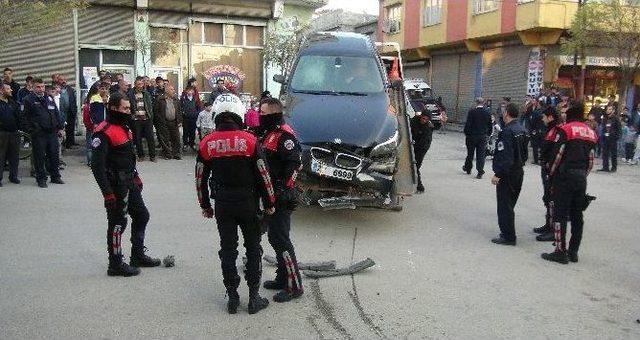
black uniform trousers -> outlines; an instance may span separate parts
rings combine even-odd
[[[551,183],[548,177],[548,171],[545,166],[541,166],[541,176],[543,187],[543,197],[542,199],[546,209],[545,218],[545,226],[549,228],[553,228],[553,215],[554,205],[553,198],[551,192]]]
[[[9,162],[9,179],[17,179],[18,177],[19,154],[20,142],[20,137],[18,132],[12,132],[0,131],[0,182],[2,181],[3,177],[5,162]]]
[[[146,227],[150,216],[142,197],[141,191],[132,184],[120,185],[116,183],[111,183],[116,197],[116,209],[107,209],[107,219],[108,223],[107,238],[107,246],[110,257],[114,257],[116,261],[121,260],[122,255],[121,240],[121,236],[125,231],[127,224],[127,213],[131,218],[131,236],[132,252],[138,252],[143,251]]]
[[[617,170],[617,159],[618,155],[617,140],[611,139],[609,138],[605,138],[603,145],[602,158],[603,156],[603,169],[608,170]]]
[[[585,204],[585,197],[587,184],[586,173],[584,170],[578,171],[567,170],[565,173],[559,174],[553,180],[553,199],[555,204],[554,215],[554,222],[556,241],[556,248],[563,251],[566,250],[566,238],[567,222],[571,220],[571,236],[569,246],[569,252],[577,253],[581,242],[584,222],[583,215],[583,211]]]
[[[183,120],[183,145],[193,147],[195,147],[196,121],[196,119],[188,118],[185,117]]]
[[[537,131],[536,132],[531,134],[531,142],[533,157],[533,163],[535,164],[539,164],[540,149],[541,149],[543,139],[543,135],[541,132]]]
[[[133,120],[133,132],[135,141],[136,149],[138,157],[144,157],[145,155],[143,144],[143,138],[146,139],[150,158],[155,158],[156,156],[155,144],[153,132],[153,125],[150,119],[144,120]]]
[[[469,171],[473,168],[473,164],[474,152],[476,159],[476,168],[479,174],[483,174],[486,155],[486,147],[487,145],[486,136],[482,135],[470,135],[466,137],[467,156],[465,160],[464,169],[465,171]]]
[[[32,134],[33,156],[36,178],[38,182],[46,182],[47,178],[47,171],[53,181],[61,178],[59,170],[59,150],[60,146],[58,137],[55,132],[49,132],[41,131],[36,133]]]
[[[514,209],[520,194],[523,181],[523,173],[522,168],[501,178],[496,187],[497,205],[498,222],[502,237],[507,240],[512,241],[516,241],[515,224],[515,218]]]
[[[418,179],[418,186],[421,186],[422,184],[420,168],[421,168],[423,161],[430,147],[431,141],[430,139],[426,145],[418,147],[414,145],[414,154],[416,161],[416,167]]]
[[[220,258],[224,284],[227,289],[234,290],[239,286],[240,278],[237,272],[236,261],[238,254],[238,226],[243,236],[247,260],[245,268],[245,279],[249,287],[257,287],[260,283],[262,271],[262,257],[263,251],[261,245],[261,230],[258,222],[257,213],[257,200],[254,196],[247,199],[239,201],[227,201],[215,200],[215,213],[220,240],[220,249],[218,253]],[[220,197],[227,196],[224,192],[220,191],[215,196]]]
[[[67,115],[67,119],[65,129],[66,138],[65,139],[65,146],[68,147],[73,146],[71,145],[76,145],[75,138],[75,131],[76,117],[77,113],[75,112],[69,112]]]
[[[292,211],[282,208],[278,205],[274,214],[270,216],[264,216],[268,226],[268,239],[276,254],[277,266],[275,282],[286,284],[288,288],[297,290],[302,289],[301,278],[297,263],[294,247],[290,239],[291,219]],[[288,280],[292,279],[292,275],[295,275],[298,284],[293,283],[289,285]],[[291,261],[293,268],[287,265],[287,261]],[[288,273],[291,269],[295,273]]]

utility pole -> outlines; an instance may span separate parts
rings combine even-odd
[[[581,48],[580,52],[581,64],[581,68],[579,77],[578,82],[578,90],[576,95],[577,99],[582,100],[584,99],[585,89],[586,65],[586,57],[585,53],[584,48]],[[578,4],[579,10],[586,2],[586,0],[578,0]],[[574,68],[577,61],[576,55],[574,55]]]

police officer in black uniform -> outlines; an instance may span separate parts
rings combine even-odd
[[[442,125],[446,120],[446,116],[442,118],[444,122],[435,124],[431,120],[430,113],[422,111],[419,115],[417,111],[415,116],[411,118],[410,125],[413,142],[414,154],[415,155],[418,180],[417,191],[422,194],[425,190],[422,182],[420,168],[423,162],[424,158],[430,147],[432,141],[433,131],[440,129]]]
[[[24,113],[26,124],[26,129],[30,134],[32,139],[34,163],[36,178],[39,187],[43,188],[47,188],[47,172],[51,178],[51,183],[58,184],[64,184],[59,171],[59,150],[60,146],[58,136],[64,127],[64,122],[62,120],[57,107],[53,99],[45,93],[45,86],[42,79],[34,79],[34,91],[29,93],[23,101]]]
[[[516,241],[514,208],[517,202],[521,189],[524,175],[523,166],[527,158],[527,150],[526,145],[527,141],[526,132],[523,126],[517,120],[519,114],[517,105],[512,103],[507,105],[503,114],[503,119],[505,123],[505,127],[498,135],[493,163],[493,167],[494,175],[491,181],[496,186],[497,196],[497,204],[498,222],[500,230],[500,235],[496,238],[492,239],[492,242],[501,245],[516,245]]]
[[[240,116],[233,112],[225,111],[218,114],[215,118],[216,130],[207,136],[200,142],[196,164],[196,187],[203,216],[208,219],[214,217],[214,210],[211,205],[210,197],[215,200],[215,213],[220,239],[220,247],[219,256],[221,260],[223,279],[229,298],[227,309],[230,314],[236,314],[239,303],[238,287],[240,282],[236,266],[238,239],[237,230],[239,226],[243,235],[247,258],[245,278],[249,287],[248,313],[253,315],[268,306],[268,300],[260,296],[259,292],[262,269],[261,264],[263,251],[261,245],[261,231],[258,220],[259,198],[261,197],[266,213],[273,214],[275,201],[274,191],[262,150],[255,136],[243,130],[244,125]]]
[[[584,106],[580,103],[573,103],[566,112],[567,118],[567,123],[557,129],[557,134],[552,165],[549,173],[551,183],[554,208],[555,251],[551,253],[544,253],[540,256],[546,260],[566,264],[570,261],[578,263],[578,252],[581,241],[584,221],[583,214],[591,199],[586,195],[587,177],[593,166],[594,153],[597,137],[594,131],[583,122]],[[568,218],[571,222],[571,238],[567,250],[566,243],[566,231]]]
[[[552,107],[547,107],[542,114],[542,120],[545,126],[545,132],[540,145],[540,151],[539,160],[541,168],[541,175],[543,187],[543,202],[546,208],[545,221],[544,225],[533,229],[534,232],[540,234],[536,236],[536,241],[553,241],[555,238],[553,230],[553,213],[554,203],[551,194],[551,186],[549,174],[553,160],[554,154],[553,154],[556,141],[559,122],[559,111]]]
[[[267,218],[268,228],[268,239],[275,251],[278,264],[275,279],[264,283],[266,289],[280,290],[273,298],[275,302],[286,302],[299,297],[303,294],[303,287],[294,249],[290,236],[291,213],[296,207],[296,193],[295,184],[298,173],[301,167],[301,148],[293,130],[284,122],[282,103],[276,98],[267,98],[262,101],[260,111],[260,126],[265,132],[263,139],[263,145],[268,163],[272,176],[276,193],[276,208],[275,213]]]
[[[130,104],[127,98],[116,92],[111,94],[108,103],[107,120],[98,125],[93,132],[91,169],[103,195],[108,220],[107,245],[109,257],[109,265],[107,273],[110,276],[133,276],[138,275],[140,271],[137,267],[154,267],[160,265],[160,260],[149,257],[145,254],[146,248],[144,244],[145,231],[149,218],[149,213],[145,205],[141,194],[143,184],[136,169],[136,158],[131,131],[128,125],[130,118]],[[121,237],[127,225],[126,213],[132,217],[131,238],[132,246],[130,264],[124,263],[122,252]]]

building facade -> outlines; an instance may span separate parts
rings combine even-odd
[[[563,54],[560,48],[560,38],[565,36],[578,9],[578,0],[380,0],[379,30],[384,40],[399,43],[402,47],[406,76],[425,78],[432,86],[436,94],[442,97],[452,119],[461,121],[476,96],[481,96],[490,99],[495,103],[505,96],[519,103],[528,95],[536,95],[544,88],[555,87],[571,95],[575,94],[575,77],[580,66],[574,68],[574,57]],[[585,89],[586,99],[591,100],[619,93],[615,63],[606,49],[601,49],[588,56]],[[635,100],[631,94],[630,104]]]
[[[215,81],[220,78],[234,85],[239,92],[258,94],[265,88],[265,67],[262,54],[267,28],[271,23],[278,20],[284,7],[302,7],[310,17],[315,9],[324,5],[327,1],[275,0],[197,0],[185,1],[163,0],[90,0],[88,8],[76,11],[71,18],[60,23],[58,28],[49,32],[38,32],[9,41],[0,53],[0,66],[14,68],[16,79],[21,83],[26,75],[38,76],[48,81],[52,73],[61,73],[83,94],[95,80],[98,70],[122,73],[130,83],[139,75],[162,76],[181,91],[189,78],[195,77],[202,94],[210,92]]]

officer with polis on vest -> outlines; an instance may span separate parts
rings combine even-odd
[[[578,263],[578,253],[581,242],[584,222],[583,217],[583,212],[588,206],[591,199],[586,193],[588,175],[592,169],[597,139],[596,133],[587,125],[583,121],[584,107],[582,103],[573,103],[566,112],[567,118],[567,123],[557,129],[556,142],[554,148],[551,168],[549,173],[554,204],[555,251],[551,253],[544,253],[540,256],[546,260],[566,264],[570,261]],[[567,220],[571,220],[571,237],[567,249],[566,242]]]
[[[223,280],[229,298],[227,309],[230,314],[235,314],[240,302],[237,290],[240,282],[236,266],[239,227],[242,233],[247,257],[245,276],[249,289],[248,313],[253,315],[268,306],[268,300],[259,295],[262,267],[261,229],[258,219],[260,197],[266,214],[273,214],[275,201],[274,191],[264,155],[256,137],[245,130],[242,119],[232,103],[228,102],[224,110],[220,104],[218,109],[223,110],[215,118],[216,129],[200,142],[196,164],[196,190],[204,218],[211,218],[215,215],[220,238],[220,249],[218,253],[221,261]],[[215,209],[211,205],[210,197],[214,199]]]
[[[542,114],[542,120],[546,128],[546,132],[541,143],[539,159],[541,168],[541,175],[543,187],[543,202],[546,209],[545,220],[545,224],[540,227],[533,228],[533,232],[540,234],[535,237],[537,241],[553,241],[555,238],[553,230],[553,215],[554,203],[551,194],[551,184],[549,174],[553,160],[553,154],[556,143],[558,129],[563,125],[559,123],[559,117],[560,113],[554,107],[547,107]]]
[[[45,93],[45,86],[42,79],[35,79],[34,82],[33,92],[29,93],[23,101],[23,109],[26,125],[26,129],[31,136],[33,148],[33,155],[36,179],[39,187],[43,188],[47,188],[47,174],[51,179],[51,183],[58,184],[64,184],[59,171],[59,150],[60,146],[58,136],[62,136],[65,122],[62,120],[54,99],[49,96]]]
[[[274,302],[286,302],[299,297],[303,295],[303,286],[293,244],[290,237],[291,221],[291,215],[297,204],[295,183],[298,173],[301,167],[301,148],[292,128],[285,123],[283,117],[283,105],[277,98],[266,98],[261,102],[260,113],[260,128],[265,132],[262,142],[274,184],[276,195],[276,209],[274,214],[266,218],[268,226],[268,239],[276,254],[277,262],[276,276],[274,280],[265,281],[264,285],[265,289],[280,290],[273,296]]]
[[[516,245],[515,219],[514,211],[521,189],[524,175],[523,168],[528,156],[528,151],[526,147],[527,139],[526,132],[523,126],[518,121],[519,112],[516,104],[511,103],[507,105],[502,114],[505,126],[499,134],[496,144],[496,148],[493,160],[493,167],[494,175],[491,181],[493,185],[496,185],[498,221],[500,232],[499,236],[491,240],[493,243],[501,245]]]
[[[101,123],[94,129],[91,142],[92,150],[91,168],[97,183],[102,193],[107,214],[108,227],[107,234],[107,245],[109,264],[107,274],[111,276],[134,276],[140,273],[139,267],[154,267],[160,265],[160,260],[147,256],[144,242],[146,227],[150,216],[142,197],[143,183],[136,169],[136,157],[131,130],[129,126],[131,111],[129,99],[118,92],[114,92],[110,95],[107,105],[107,120]],[[123,261],[121,237],[127,226],[127,213],[131,216],[131,241],[132,245],[129,265]]]

